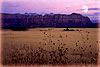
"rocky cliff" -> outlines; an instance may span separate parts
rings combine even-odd
[[[2,16],[2,26],[5,27],[97,27],[97,25],[94,25],[89,18],[81,15],[82,14],[73,13],[69,15],[63,14],[48,14],[42,15],[38,14],[33,16],[33,15],[18,14],[7,14],[3,13]]]

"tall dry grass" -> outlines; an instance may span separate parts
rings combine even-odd
[[[100,42],[99,43],[96,39],[93,43],[89,43],[91,39],[90,38],[90,34],[92,33],[86,30],[82,31],[78,30],[77,33],[81,36],[80,40],[74,41],[76,42],[72,41],[74,42],[72,47],[73,47],[75,48],[67,47],[67,45],[72,45],[68,43],[68,37],[71,36],[67,34],[65,35],[59,33],[59,35],[54,36],[52,33],[52,28],[50,28],[46,31],[42,31],[43,38],[42,40],[38,42],[39,46],[38,48],[34,49],[35,47],[31,46],[33,45],[21,44],[22,45],[18,44],[17,45],[12,43],[12,44],[6,46],[10,46],[8,47],[3,46],[2,53],[2,64],[5,65],[93,65],[91,64],[96,65],[98,64],[97,59],[98,61],[98,48],[97,46],[96,50],[92,48],[95,46],[93,46],[94,44],[98,45]],[[67,32],[66,30],[65,32]],[[5,45],[4,43],[3,45]]]

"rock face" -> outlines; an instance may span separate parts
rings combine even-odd
[[[50,14],[46,14],[43,16],[39,14],[32,16],[33,15],[18,14],[2,14],[2,26],[5,27],[95,27],[97,26],[93,26],[93,24],[89,18],[87,17],[82,16],[81,14],[73,13],[69,15],[63,14],[52,14],[52,15]]]

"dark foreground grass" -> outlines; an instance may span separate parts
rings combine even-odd
[[[84,48],[81,47],[81,50],[84,51],[84,52],[75,51],[75,48],[73,52],[70,52],[71,49],[63,47],[62,45],[62,47],[58,47],[57,50],[48,51],[40,47],[36,50],[34,50],[30,47],[24,44],[23,47],[18,48],[20,49],[15,49],[9,52],[9,54],[6,58],[6,56],[2,56],[3,58],[3,62],[2,60],[3,65],[87,65],[92,64],[96,65],[97,64],[98,54],[99,53],[93,53],[90,51],[91,52],[87,55],[90,57],[87,57],[87,56],[84,49]]]

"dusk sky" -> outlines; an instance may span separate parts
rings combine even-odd
[[[98,20],[99,15],[100,11],[100,7],[99,6],[100,0],[3,0],[2,3],[2,11],[0,12],[7,13],[26,13],[24,12],[31,13],[39,13],[43,14],[48,13],[56,13],[65,14],[78,13],[82,14],[86,16],[88,16],[92,19],[90,20]],[[83,8],[82,10],[83,5],[89,6],[88,7],[88,12],[86,13],[85,14]]]

